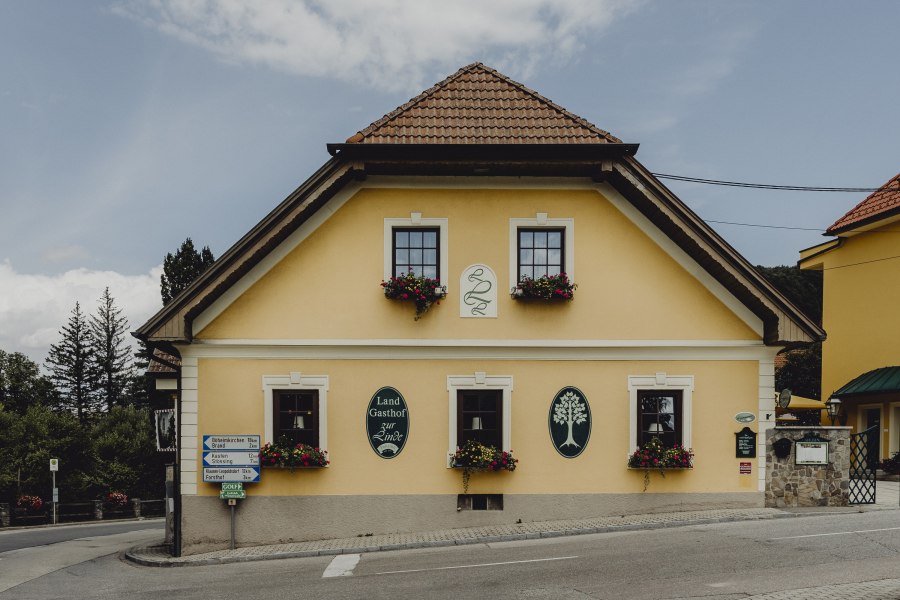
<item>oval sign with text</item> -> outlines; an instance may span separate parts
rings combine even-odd
[[[583,452],[589,440],[591,431],[591,414],[588,402],[583,393],[577,388],[569,386],[564,388],[558,392],[551,404],[548,418],[551,441],[559,454],[567,458],[575,458]]]
[[[388,459],[395,457],[401,452],[406,442],[409,431],[409,412],[405,400],[397,389],[390,387],[383,387],[377,391],[368,404],[366,420],[366,427],[368,440],[374,452],[383,458]]]
[[[750,412],[741,412],[736,414],[734,418],[736,422],[741,423],[750,423],[755,422],[756,418],[754,414]]]

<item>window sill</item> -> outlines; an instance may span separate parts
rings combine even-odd
[[[685,467],[658,467],[654,466],[640,467],[634,467],[628,466],[627,469],[634,471],[643,471],[647,470],[658,471],[686,471],[693,470],[695,466]]]
[[[286,465],[261,465],[261,468],[265,469],[294,470],[303,470],[310,469],[312,470],[329,468],[329,465],[311,465],[307,466],[299,465],[292,466]]]
[[[555,296],[550,298],[547,298],[539,296],[528,295],[526,296],[520,288],[513,288],[510,292],[510,297],[514,300],[524,302],[562,303],[574,300],[574,294],[567,298]]]

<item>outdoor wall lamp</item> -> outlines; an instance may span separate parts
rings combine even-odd
[[[841,400],[833,394],[832,394],[826,402],[825,404],[829,418],[830,416],[832,426],[834,426],[837,418],[840,412],[841,406]]]

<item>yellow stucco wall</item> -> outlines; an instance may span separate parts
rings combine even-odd
[[[626,458],[630,451],[628,375],[653,375],[658,372],[694,376],[692,442],[696,455],[694,471],[671,472],[664,479],[654,474],[648,492],[756,492],[758,463],[753,459],[753,476],[739,475],[733,433],[743,428],[733,421],[737,411],[756,412],[759,373],[757,361],[578,361],[370,360],[252,360],[216,358],[199,360],[199,435],[235,433],[263,435],[265,426],[261,383],[263,375],[286,375],[292,371],[329,376],[328,407],[328,448],[332,465],[327,469],[288,471],[263,469],[261,484],[252,484],[252,495],[461,494],[461,472],[446,468],[449,429],[447,376],[486,371],[488,375],[513,376],[511,449],[521,462],[515,472],[475,474],[470,487],[470,493],[542,494],[579,493],[640,493],[643,489],[643,472],[626,470]],[[382,385],[395,387],[405,396],[410,412],[409,440],[399,456],[389,460],[381,458],[370,449],[365,432],[365,415],[370,398]],[[565,386],[577,386],[588,399],[593,417],[593,431],[585,451],[575,459],[562,458],[554,449],[548,431],[548,411],[555,394]],[[218,485],[200,483],[200,495],[218,495]]]
[[[595,190],[462,189],[363,189],[208,326],[194,335],[199,339],[391,339],[395,338],[510,339],[556,339],[752,340],[760,337]],[[449,286],[449,297],[414,324],[412,304],[386,301],[381,292],[385,218],[407,218],[414,210],[426,218],[448,218],[449,238],[449,273],[441,278]],[[509,298],[509,218],[534,218],[537,212],[549,213],[550,218],[575,219],[575,281],[578,285],[574,302],[549,305],[517,302]],[[465,267],[475,263],[487,264],[498,274],[498,319],[460,319],[458,278]]]
[[[822,392],[824,397],[863,373],[882,367],[900,365],[900,354],[897,349],[897,332],[900,327],[900,314],[897,309],[900,298],[900,279],[898,275],[898,259],[892,258],[900,255],[900,241],[896,223],[889,223],[876,229],[845,238],[840,246],[801,262],[803,268],[824,268],[823,326],[828,336],[823,345]],[[857,428],[867,425],[861,419],[856,405],[882,408],[882,457],[900,449],[900,428],[894,427],[893,440],[886,430],[900,413],[900,395],[895,395],[845,402],[844,407],[848,415],[847,424]]]

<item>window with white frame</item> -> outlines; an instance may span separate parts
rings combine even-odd
[[[514,288],[523,277],[536,279],[544,275],[557,275],[564,271],[570,280],[574,280],[574,218],[549,218],[547,213],[538,213],[534,218],[516,218],[510,219],[509,241],[510,245],[509,260],[509,268],[510,288]]]
[[[664,373],[657,373],[653,375],[639,376],[629,376],[628,380],[630,415],[629,453],[657,436],[667,448],[677,445],[691,447],[691,428],[692,396],[694,384],[694,376],[671,376]]]
[[[273,375],[263,376],[264,442],[275,442],[284,436],[294,443],[302,443],[327,449],[327,413],[329,380],[327,375],[307,375],[295,372],[285,375]]]
[[[383,277],[386,281],[392,277],[402,275],[411,271],[417,275],[440,280],[441,285],[447,286],[448,270],[448,218],[423,218],[421,213],[411,213],[409,218],[384,218],[384,268]]]
[[[448,405],[449,437],[448,456],[470,439],[508,451],[511,447],[511,402],[514,379],[510,376],[492,376],[480,371],[470,375],[448,376],[449,401]]]

